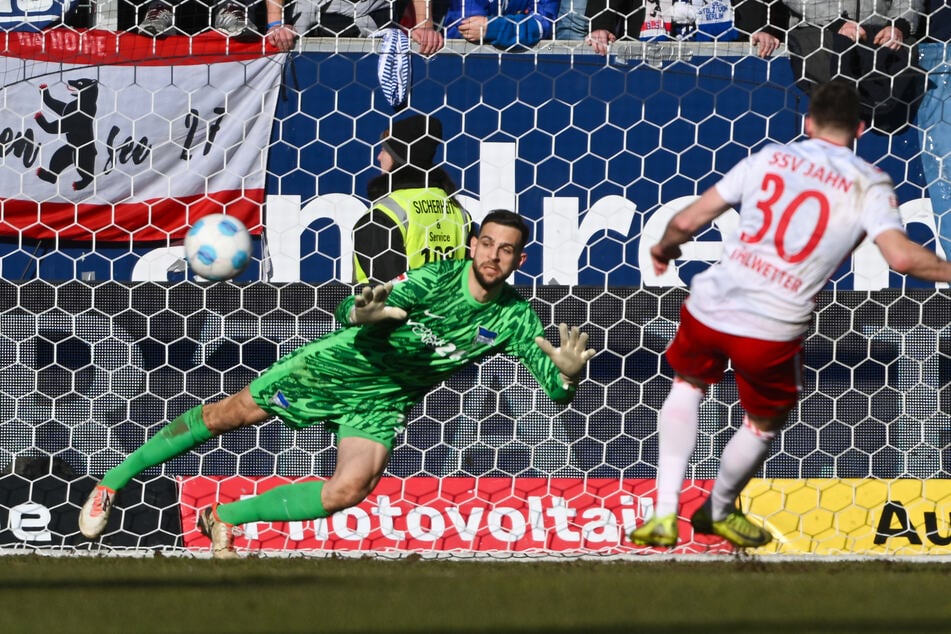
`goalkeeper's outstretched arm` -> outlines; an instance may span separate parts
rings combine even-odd
[[[542,337],[535,337],[535,344],[550,358],[552,362],[559,370],[563,389],[567,390],[577,386],[588,362],[595,354],[595,350],[586,348],[588,335],[576,326],[569,327],[564,323],[560,323],[559,328],[561,345],[556,348],[548,341]]]
[[[346,325],[351,326],[374,323],[386,320],[393,320],[402,321],[407,319],[407,313],[404,309],[387,305],[387,300],[393,288],[393,283],[388,283],[373,287],[365,286],[352,298],[343,301],[336,311],[338,320]]]

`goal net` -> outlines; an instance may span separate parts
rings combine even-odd
[[[196,511],[211,502],[237,499],[291,480],[330,477],[336,458],[333,437],[319,426],[294,433],[277,421],[225,435],[140,475],[122,493],[103,539],[82,539],[76,523],[79,508],[98,478],[184,410],[238,391],[280,356],[337,327],[332,310],[352,291],[353,225],[371,202],[366,196],[381,133],[395,117],[415,111],[440,117],[446,141],[437,158],[460,186],[457,196],[477,221],[495,207],[518,210],[534,230],[526,265],[512,280],[536,308],[552,339],[560,321],[581,326],[598,352],[571,406],[553,405],[522,366],[508,357],[490,358],[440,385],[413,409],[381,483],[364,503],[321,521],[247,525],[236,543],[243,553],[626,556],[657,551],[630,547],[624,535],[652,511],[657,450],[656,417],[672,377],[664,358],[690,278],[716,258],[734,219],[729,214],[687,246],[671,275],[652,275],[646,253],[669,217],[764,142],[798,139],[808,98],[797,88],[784,50],[764,61],[746,42],[621,42],[605,57],[579,42],[546,41],[519,54],[455,41],[430,59],[413,54],[406,105],[393,109],[380,82],[380,43],[375,40],[303,40],[300,51],[285,55],[207,34],[158,40],[106,31],[8,35],[0,125],[4,195],[0,231],[0,547],[4,551],[206,551],[195,525]],[[765,466],[742,495],[743,507],[780,537],[764,554],[946,554],[948,545],[951,346],[948,291],[890,274],[873,247],[863,245],[824,290],[806,344],[803,396]],[[911,236],[942,254],[932,192],[942,181],[928,176],[928,128],[913,119],[899,131],[866,133],[856,151],[892,175]],[[181,237],[194,219],[217,210],[241,217],[255,235],[253,264],[234,282],[209,283],[195,277],[182,262]],[[687,518],[712,485],[720,451],[743,417],[731,374],[702,402],[699,441],[689,466],[681,514]],[[724,543],[692,534],[684,522],[678,554],[727,553]],[[86,129],[66,122],[71,102],[91,127]]]

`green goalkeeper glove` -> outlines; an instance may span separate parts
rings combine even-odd
[[[564,389],[577,385],[588,361],[595,355],[595,350],[586,348],[588,337],[587,333],[581,332],[578,327],[574,326],[569,329],[565,322],[559,325],[561,347],[555,348],[552,344],[542,337],[536,337],[535,342],[543,352],[548,355],[561,374]]]
[[[349,313],[349,325],[356,325],[374,323],[390,319],[404,321],[408,316],[406,311],[400,308],[385,305],[393,286],[392,282],[374,287],[364,286],[354,299],[354,303]]]

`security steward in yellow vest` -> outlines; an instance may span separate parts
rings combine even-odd
[[[449,193],[457,190],[456,185],[443,169],[434,165],[435,154],[442,140],[442,124],[437,118],[424,115],[413,115],[394,122],[382,142],[382,148],[377,156],[382,172],[368,183],[368,198],[374,202],[372,208],[356,223],[353,236],[355,281],[359,283],[383,283],[425,263],[442,259],[465,259],[468,241],[472,229],[470,216]]]

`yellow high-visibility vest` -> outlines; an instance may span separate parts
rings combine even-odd
[[[441,188],[414,188],[398,190],[375,202],[371,211],[379,210],[389,217],[400,230],[405,248],[408,269],[417,268],[425,263],[445,259],[462,259],[466,257],[467,240],[471,227],[471,221],[467,212],[457,204]],[[358,258],[354,254],[354,273],[357,283],[367,283],[370,277],[361,267]]]

